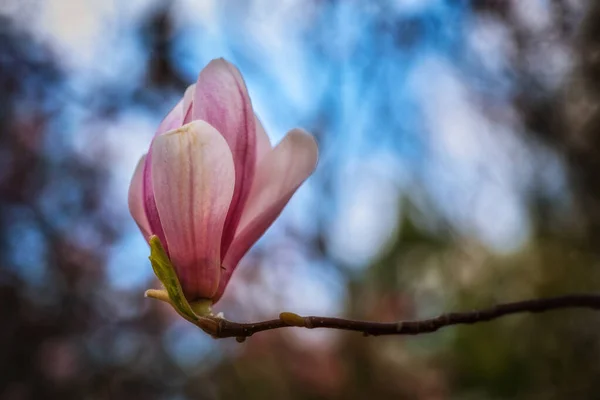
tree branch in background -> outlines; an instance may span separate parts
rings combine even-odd
[[[557,297],[529,300],[500,304],[490,308],[479,310],[443,314],[433,318],[420,320],[392,322],[388,323],[351,320],[339,318],[308,316],[304,317],[296,314],[287,312],[281,313],[278,319],[264,321],[253,323],[238,323],[215,317],[205,317],[201,318],[196,324],[216,338],[236,337],[241,342],[255,333],[287,327],[301,327],[310,329],[325,328],[360,332],[367,336],[392,335],[416,335],[434,332],[442,328],[455,325],[480,323],[493,320],[504,316],[521,313],[539,313],[553,310],[573,308],[600,310],[600,295],[592,294],[575,294]],[[212,321],[203,323],[200,320]]]

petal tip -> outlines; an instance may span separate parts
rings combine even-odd
[[[287,133],[287,139],[292,142],[294,147],[306,151],[306,154],[314,158],[313,165],[312,169],[316,168],[318,161],[319,156],[319,152],[318,145],[313,135],[301,128],[294,128]]]

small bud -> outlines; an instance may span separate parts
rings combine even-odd
[[[288,312],[284,312],[279,315],[280,319],[289,326],[304,327],[306,326],[306,322],[304,318],[294,313]]]

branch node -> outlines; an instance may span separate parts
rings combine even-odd
[[[402,322],[398,322],[396,325],[396,332],[398,333],[402,332],[404,325],[404,323]]]

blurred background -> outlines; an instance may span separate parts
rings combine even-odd
[[[582,310],[515,316],[475,326],[457,327],[418,337],[369,337],[327,330],[289,329],[258,334],[241,345],[232,339],[214,341],[158,301],[143,298],[144,290],[157,286],[147,259],[149,250],[127,210],[127,191],[132,172],[158,124],[209,60],[223,56],[238,66],[245,77],[255,109],[274,144],[291,128],[299,125],[315,135],[322,151],[319,166],[279,219],[243,261],[218,307],[231,320],[248,321],[274,317],[281,311],[388,321],[427,317],[527,298],[600,290],[600,2],[592,0],[347,0],[129,0],[0,0],[0,399],[55,399],[596,399],[600,399],[600,314]]]

